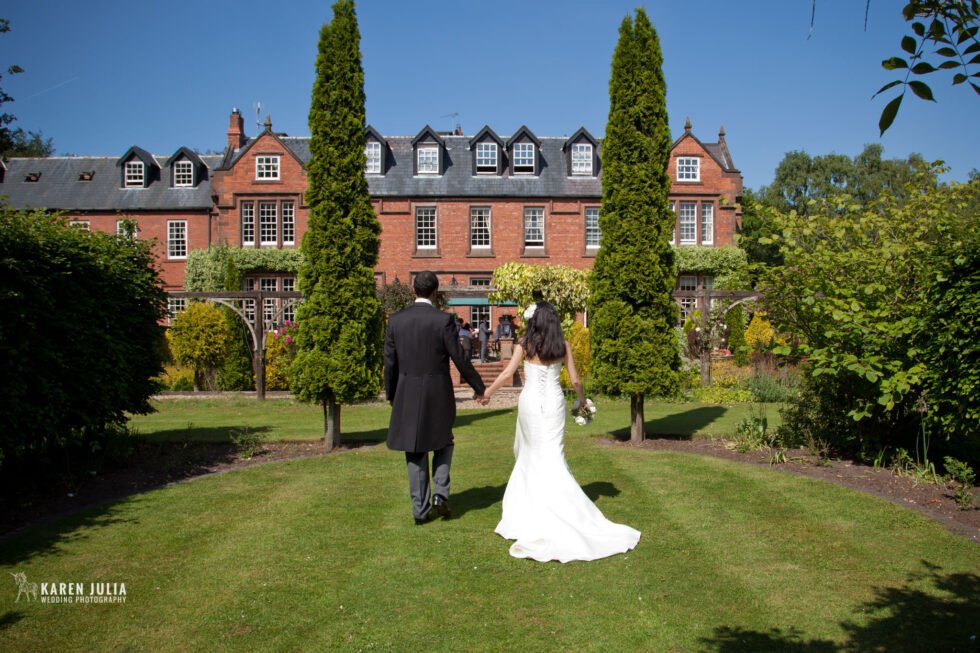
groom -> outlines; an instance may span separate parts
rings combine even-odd
[[[445,519],[451,515],[449,505],[450,469],[454,446],[452,430],[456,412],[455,396],[449,369],[449,358],[453,360],[462,377],[475,391],[477,398],[484,394],[485,384],[461,350],[455,316],[436,309],[433,303],[438,287],[438,279],[432,271],[423,271],[416,275],[413,286],[417,298],[414,304],[391,316],[386,332],[384,351],[384,376],[386,396],[392,407],[387,443],[391,450],[405,451],[415,523],[420,525],[431,519],[433,510]],[[430,502],[429,477],[429,451],[433,452],[432,467],[432,497]]]

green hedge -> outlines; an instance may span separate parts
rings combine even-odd
[[[297,273],[302,260],[301,250],[289,249],[262,249],[231,247],[222,244],[205,249],[195,249],[188,253],[185,275],[185,290],[197,292],[215,292],[225,290],[225,282],[230,261],[240,277],[255,271],[283,272]]]
[[[748,270],[748,261],[745,251],[737,247],[731,246],[722,247],[679,247],[675,249],[675,253],[678,270],[680,274],[697,274],[714,276],[713,287],[720,290],[736,290],[751,288]]]

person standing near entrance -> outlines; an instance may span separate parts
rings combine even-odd
[[[488,319],[482,318],[479,323],[480,358],[480,361],[484,363],[488,362],[488,344],[491,333]]]
[[[455,394],[448,364],[451,359],[463,378],[474,390],[477,398],[483,397],[485,385],[471,363],[464,355],[460,344],[458,327],[454,316],[437,309],[433,304],[439,280],[432,271],[422,271],[414,278],[413,287],[417,297],[414,304],[391,316],[386,332],[384,348],[384,377],[386,396],[392,407],[387,442],[389,449],[405,452],[413,514],[417,526],[432,518],[432,511],[445,518],[452,516],[449,506],[450,470],[454,446],[452,428],[456,414]],[[432,489],[430,498],[429,452],[433,452],[431,473]]]

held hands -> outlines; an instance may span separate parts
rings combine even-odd
[[[488,406],[490,399],[489,395],[485,394],[474,394],[473,400],[480,404],[482,406]]]

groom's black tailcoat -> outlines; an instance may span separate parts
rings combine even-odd
[[[453,360],[463,379],[481,396],[485,389],[483,381],[463,352],[459,342],[458,327],[454,316],[439,310],[426,302],[418,302],[391,316],[386,332],[384,351],[384,374],[386,397],[393,405],[387,441],[388,447],[394,450],[417,452],[440,450],[452,442],[452,428],[456,413],[455,397],[448,362]]]

